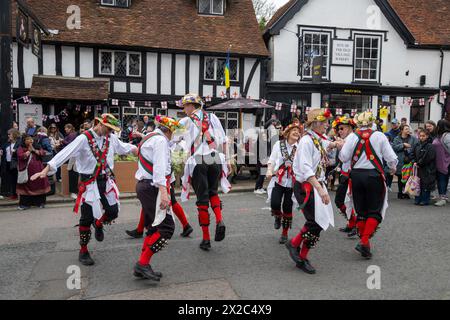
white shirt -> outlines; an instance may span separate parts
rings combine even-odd
[[[171,175],[171,165],[170,161],[171,157],[171,153],[169,145],[169,141],[166,136],[162,133],[160,129],[155,129],[154,133],[160,133],[146,140],[139,150],[142,156],[153,164],[153,176],[145,170],[139,162],[138,169],[136,173],[135,178],[140,181],[145,179],[153,181],[151,185],[158,186],[166,186],[166,176]]]
[[[90,148],[87,137],[83,134],[80,134],[77,138],[58,153],[56,155],[48,164],[50,167],[49,175],[52,175],[56,169],[64,164],[71,158],[76,158],[76,165],[77,171],[81,174],[91,175],[95,172],[97,161]],[[128,154],[137,149],[134,145],[128,143],[124,143],[118,139],[117,135],[111,134],[109,139],[110,145],[107,157],[107,162],[110,169],[113,170],[114,166],[114,158],[115,154],[123,155]],[[104,136],[98,136],[92,129],[93,136],[97,144],[98,148],[102,149],[105,138]]]
[[[387,163],[390,169],[396,168],[398,161],[397,155],[392,148],[386,136],[380,132],[376,131],[372,133],[370,138],[370,142],[376,154],[380,160],[384,159]],[[352,157],[356,147],[359,140],[356,134],[352,132],[346,139],[343,147],[339,154],[340,160],[344,163],[348,162],[352,163]],[[375,168],[367,157],[363,152],[356,163],[353,168],[356,169],[375,169]]]
[[[11,162],[12,160],[12,156],[14,149],[15,143],[11,143],[6,149],[6,160],[7,162]]]
[[[182,137],[186,141],[186,145],[189,149],[185,151],[191,152],[190,148],[197,138],[201,133],[200,129],[197,126],[188,116],[180,120],[180,124],[184,126],[186,131],[181,135],[177,135],[172,139],[175,141],[180,141]],[[216,147],[218,147],[227,141],[225,133],[220,121],[214,114],[210,113],[208,115],[210,124],[208,130],[212,137],[214,137]],[[207,143],[205,137],[203,137],[203,141],[197,148],[194,155],[207,155],[214,151]],[[199,117],[201,122],[203,118],[203,112],[206,112],[200,108],[193,112]]]
[[[284,163],[284,158],[281,149],[280,141],[277,141],[274,146],[268,162],[268,164],[271,164],[273,168],[273,173],[276,174],[278,170]],[[281,183],[278,183],[278,177],[277,179],[277,183],[279,184],[284,187],[292,188],[292,178],[290,175],[288,178],[288,171],[285,171],[281,181]],[[289,155],[291,155],[292,149],[293,151],[294,146],[298,146],[298,142],[292,145],[286,142],[286,148]],[[294,156],[294,162],[295,160],[295,154]]]
[[[294,164],[293,168],[296,179],[298,182],[302,183],[306,181],[311,177],[316,176],[316,172],[318,168],[321,161],[321,153],[314,144],[313,140],[308,134],[302,137],[299,143],[296,155],[294,159]],[[312,131],[307,131],[315,137],[316,137],[323,147],[326,150],[330,142],[327,140],[321,139],[317,134]],[[325,181],[325,166],[319,176],[317,177],[319,181]]]

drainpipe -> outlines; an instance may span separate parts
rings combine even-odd
[[[442,48],[442,46],[440,50],[441,56],[441,64],[440,68],[439,85],[439,89],[441,89],[442,80],[443,70],[444,56],[444,52]],[[440,101],[440,93],[438,96],[438,102],[441,106],[441,119],[443,119],[445,114],[445,110],[444,108],[445,104],[444,103]]]

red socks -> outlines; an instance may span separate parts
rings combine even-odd
[[[293,247],[299,247],[301,244],[303,240],[302,235],[304,233],[307,231],[306,228],[307,227],[303,227],[300,233],[298,233],[298,235],[291,240],[291,243]]]
[[[211,207],[215,215],[216,219],[216,224],[222,221],[222,215],[220,199],[218,195],[215,195],[211,197],[210,198]]]
[[[362,237],[363,232],[364,232],[366,221],[362,220],[358,220],[356,224],[358,231],[359,236]]]
[[[304,260],[307,259],[308,251],[309,253],[309,248],[304,244],[301,249],[300,254],[300,258]]]
[[[95,221],[95,223],[97,227],[101,227],[103,226],[103,222],[105,221],[107,217],[106,214],[103,214],[101,218]]]
[[[199,223],[202,229],[203,235],[203,240],[210,240],[209,228],[210,220],[208,209],[208,206],[197,206],[199,217]]]
[[[172,204],[172,209],[174,213],[177,217],[181,223],[183,228],[188,224],[188,222],[185,214],[183,209],[179,203],[177,202],[174,204]]]
[[[142,234],[144,231],[144,227],[145,221],[143,209],[141,209],[140,214],[139,222],[137,228],[137,232]]]
[[[369,246],[369,239],[373,234],[376,230],[377,227],[379,223],[376,219],[372,218],[368,218],[365,223],[365,226],[363,231],[361,234],[361,244],[367,246]]]
[[[154,253],[153,252],[150,248],[160,237],[160,233],[156,231],[156,233],[146,237],[143,244],[142,251],[139,261],[139,264],[143,266],[148,265]]]
[[[81,232],[85,231],[89,231],[90,229],[90,227],[83,226],[79,226],[79,231],[81,235]],[[87,244],[85,245],[81,245],[80,252],[80,253],[84,253],[88,252]]]
[[[351,217],[349,221],[348,222],[347,227],[353,229],[356,225],[356,216],[354,212],[352,211]]]

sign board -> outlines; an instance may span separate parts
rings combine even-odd
[[[315,84],[317,84],[321,83],[322,80],[323,56],[317,56],[313,58],[312,78],[312,82]]]
[[[348,66],[352,66],[353,64],[353,57],[354,45],[353,40],[333,40],[332,49],[332,64],[335,65]]]
[[[27,124],[26,123],[27,118],[32,118],[35,120],[35,124],[41,126],[42,126],[42,120],[43,114],[42,105],[40,104],[19,104],[18,106],[19,118],[19,129],[22,133],[25,129]]]
[[[39,27],[34,23],[32,23],[32,53],[37,57],[40,59],[42,56],[42,50],[41,35],[41,31]]]
[[[18,9],[17,19],[16,24],[16,30],[17,40],[23,47],[28,48],[29,31],[29,27],[28,16],[22,10]]]

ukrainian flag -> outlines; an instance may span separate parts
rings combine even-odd
[[[227,58],[226,60],[224,73],[225,75],[225,83],[226,89],[229,89],[230,87],[230,52],[228,49],[227,54]]]

